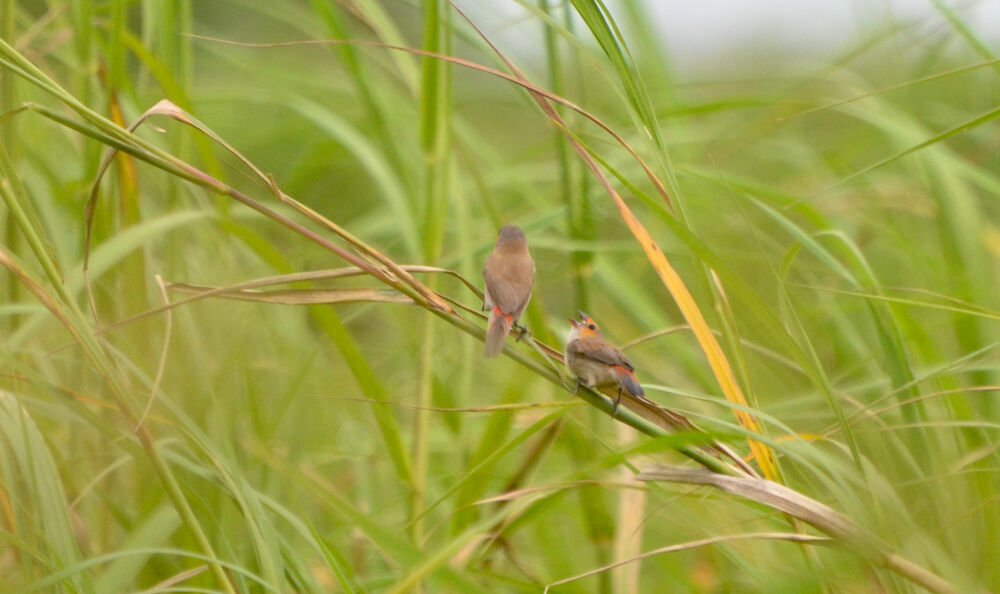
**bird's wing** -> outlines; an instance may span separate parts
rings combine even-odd
[[[573,356],[579,357],[610,365],[618,365],[623,366],[634,372],[634,365],[622,351],[603,341],[591,338],[582,338],[569,344],[567,348],[568,352]]]

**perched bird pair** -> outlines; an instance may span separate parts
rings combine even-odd
[[[523,231],[517,226],[509,225],[501,228],[495,248],[488,257],[483,268],[485,284],[483,310],[490,310],[484,353],[488,357],[495,357],[502,352],[507,334],[518,321],[529,301],[534,281],[535,269]],[[571,329],[565,355],[565,364],[581,382],[592,388],[605,387],[617,388],[616,411],[624,391],[636,397],[645,395],[634,374],[634,366],[624,353],[604,340],[600,329],[590,316],[580,311],[580,320],[570,319]]]

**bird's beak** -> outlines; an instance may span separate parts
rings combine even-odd
[[[586,320],[591,317],[589,315],[582,311],[578,311],[579,316],[581,321],[584,321]]]

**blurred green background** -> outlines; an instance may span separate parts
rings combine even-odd
[[[0,1],[0,78],[3,210],[0,333],[0,590],[12,592],[363,592],[526,592],[660,547],[690,545],[551,588],[551,592],[919,592],[921,588],[841,547],[728,537],[745,533],[813,531],[772,509],[711,490],[638,482],[633,475],[648,462],[683,463],[669,438],[646,437],[601,413],[514,359],[483,360],[480,339],[413,305],[379,302],[302,305],[207,299],[106,328],[164,304],[158,281],[220,287],[270,276],[348,266],[333,253],[242,205],[135,158],[117,157],[99,184],[89,268],[96,319],[83,282],[86,204],[110,140],[14,57],[19,55],[91,111],[126,126],[164,97],[187,111],[297,199],[399,264],[440,265],[480,285],[480,268],[503,223],[525,228],[539,274],[524,322],[539,340],[560,348],[578,308],[590,313],[633,360],[648,394],[746,453],[747,440],[687,324],[598,179],[524,89],[498,76],[388,46],[412,48],[511,72],[458,9],[442,1]],[[559,107],[571,135],[592,154],[681,276],[720,342],[780,464],[784,484],[849,516],[901,555],[968,592],[1000,590],[997,320],[1000,71],[998,33],[978,26],[982,4],[931,3],[895,19],[881,14],[837,35],[790,43],[760,28],[725,41],[726,26],[703,29],[712,42],[686,56],[669,31],[697,29],[695,21],[637,0],[459,4],[529,81],[581,107],[620,135],[665,185],[671,202],[663,201],[637,161],[605,131],[569,107]],[[306,223],[229,151],[189,126],[155,115],[135,134],[284,215]],[[479,298],[451,276],[420,274],[426,285],[475,310]],[[387,287],[362,276],[281,287],[291,289]],[[176,288],[164,292],[172,302],[189,296]],[[353,42],[268,44],[334,39]],[[537,359],[527,343],[513,348]]]

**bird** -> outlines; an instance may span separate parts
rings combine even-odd
[[[565,355],[565,363],[580,382],[592,388],[609,387],[617,388],[618,396],[614,403],[613,414],[616,414],[624,391],[637,398],[643,398],[645,393],[634,373],[635,367],[623,352],[606,341],[599,327],[588,314],[581,311],[579,320],[570,319],[571,327]]]
[[[507,225],[500,228],[496,245],[484,264],[483,275],[485,283],[483,311],[490,311],[483,353],[487,357],[497,357],[503,350],[505,339],[512,326],[516,325],[530,299],[534,282],[535,266],[529,251],[525,234],[519,226]]]
[[[697,432],[702,431],[683,415],[654,403],[645,397],[645,393],[634,373],[634,365],[623,352],[606,341],[599,327],[588,314],[581,311],[578,320],[570,319],[571,327],[565,355],[565,363],[580,382],[592,388],[612,387],[617,389],[612,416],[616,415],[624,392],[628,393],[649,410],[654,410],[659,418],[669,424],[674,430]],[[726,445],[713,439],[704,446],[706,450],[730,459],[749,476],[759,478],[756,471]]]

